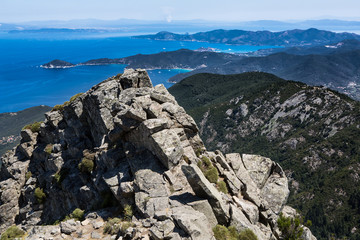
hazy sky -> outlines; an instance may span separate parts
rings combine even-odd
[[[349,20],[360,20],[360,0],[354,0],[250,0],[178,0],[72,0],[0,0],[0,22],[18,22],[38,20],[64,20],[93,18],[98,19],[112,20],[124,18],[147,20],[187,20],[196,19],[230,21],[265,20],[298,20],[311,19],[334,18]]]

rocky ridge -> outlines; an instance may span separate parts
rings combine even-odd
[[[259,239],[279,239],[277,220],[281,212],[292,216],[296,214],[294,210],[285,205],[289,194],[288,181],[281,167],[268,158],[255,155],[233,153],[224,155],[219,151],[211,152],[206,150],[198,134],[199,130],[194,121],[168,92],[163,85],[153,86],[145,70],[128,69],[122,74],[108,79],[92,88],[84,94],[80,95],[69,104],[45,114],[46,118],[37,133],[25,128],[21,133],[22,139],[20,144],[1,158],[0,181],[0,233],[15,223],[27,232],[26,239],[214,239],[212,228],[218,224],[235,226],[237,230],[251,229]],[[109,235],[104,234],[103,229],[106,221],[113,217],[123,216],[118,211],[131,208],[134,214],[131,219],[132,224]],[[228,191],[219,191],[218,180],[210,182],[201,165],[205,160],[209,161],[207,167],[215,168]],[[77,208],[85,210],[85,218],[82,222],[71,219],[55,225],[42,226],[63,219]],[[306,227],[302,239],[316,239]]]

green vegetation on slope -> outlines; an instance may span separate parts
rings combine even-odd
[[[346,236],[350,239],[358,239],[360,224],[360,190],[359,186],[360,176],[360,104],[344,95],[320,87],[310,87],[298,82],[286,81],[270,74],[254,72],[235,75],[223,75],[201,74],[192,76],[173,86],[169,90],[199,125],[201,136],[209,150],[221,149],[226,152],[251,153],[266,156],[280,163],[286,172],[290,181],[291,194],[288,203],[301,211],[302,215],[314,223],[310,230],[320,239],[328,239],[331,233],[339,237]]]
[[[37,106],[33,107],[14,113],[0,113],[0,140],[4,138],[8,139],[11,135],[15,138],[19,135],[22,128],[27,125],[35,122],[44,120],[44,113],[50,111],[52,107],[44,106]],[[7,150],[11,149],[19,143],[19,138],[6,144],[0,144],[0,157]]]

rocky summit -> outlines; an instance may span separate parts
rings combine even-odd
[[[286,204],[289,193],[287,176],[279,165],[268,158],[262,156],[234,153],[224,155],[219,151],[211,152],[206,150],[198,134],[199,130],[194,121],[168,92],[163,85],[153,86],[145,70],[126,69],[124,73],[108,79],[93,87],[87,93],[75,95],[68,103],[56,107],[45,115],[46,119],[38,126],[29,126],[21,132],[21,144],[1,157],[0,184],[0,233],[7,234],[5,230],[14,224],[25,232],[26,239],[215,239],[213,229],[216,225],[233,226],[240,232],[248,228],[260,239],[280,239],[280,233],[277,223],[280,213],[294,217],[297,212]],[[304,227],[303,239],[315,239],[308,228]]]

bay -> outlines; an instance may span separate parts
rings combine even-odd
[[[64,69],[44,69],[39,66],[55,59],[59,59],[74,63],[100,58],[117,58],[139,54],[150,54],[165,51],[172,51],[184,48],[195,50],[202,47],[218,49],[222,52],[241,53],[255,51],[259,49],[269,48],[273,46],[238,46],[200,42],[162,41],[157,41],[145,39],[134,39],[128,36],[115,36],[100,34],[16,34],[0,33],[0,112],[12,112],[39,105],[46,105],[53,106],[64,102],[77,93],[86,91],[92,86],[110,77],[122,72],[126,66],[120,65],[86,66]],[[148,70],[154,85],[162,83],[168,88],[173,84],[166,82],[170,77],[187,70],[177,69]]]

